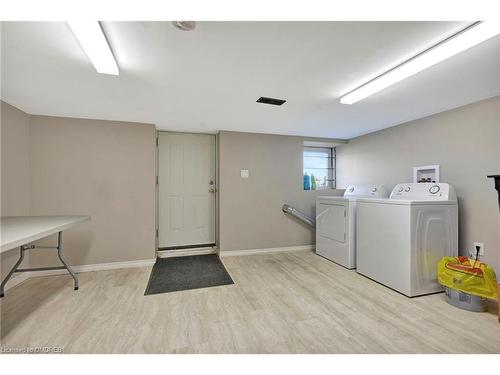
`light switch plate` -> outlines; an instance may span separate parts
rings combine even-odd
[[[243,168],[240,172],[241,178],[248,178],[249,176],[249,170],[245,170]]]

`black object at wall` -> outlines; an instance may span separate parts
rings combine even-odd
[[[489,175],[488,178],[493,178],[495,183],[495,189],[496,189],[498,193],[498,198],[499,208],[500,210],[500,175]]]

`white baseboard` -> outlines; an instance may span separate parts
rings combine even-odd
[[[72,270],[76,273],[110,270],[150,266],[154,265],[156,258],[148,259],[133,261],[118,262],[95,264],[75,266],[70,266]],[[30,278],[34,277],[58,275],[64,274],[68,275],[68,271],[64,269],[59,269],[55,270],[51,270],[28,272],[24,272],[17,276],[10,279],[5,288],[6,291],[20,284]]]
[[[207,248],[193,248],[189,249],[167,250],[158,250],[156,255],[160,258],[165,258],[176,257],[187,256],[198,255],[213,254],[217,252],[217,248],[213,247],[209,247]]]
[[[314,251],[315,247],[314,245],[302,245],[300,246],[281,247],[275,248],[251,249],[245,250],[223,251],[219,252],[221,257],[234,256],[241,256],[261,254],[278,253],[286,252],[307,251]]]
[[[109,270],[130,268],[150,266],[154,265],[156,259],[155,258],[151,259],[148,259],[132,261],[118,262],[95,264],[75,266],[70,266],[75,273],[79,273],[88,272]],[[47,276],[64,274],[68,274],[67,270],[63,269],[58,270],[52,270],[42,271],[30,272],[30,277],[43,276]]]

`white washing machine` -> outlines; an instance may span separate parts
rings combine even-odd
[[[382,198],[388,196],[388,192],[384,186],[370,186],[352,185],[347,187],[343,196],[318,196],[316,202],[316,253],[349,269],[356,268],[356,239],[355,234],[356,212],[356,200],[361,197]]]
[[[405,183],[396,185],[388,199],[359,199],[357,205],[357,272],[410,297],[444,291],[437,281],[437,263],[444,256],[458,256],[458,209],[455,189],[447,183]]]

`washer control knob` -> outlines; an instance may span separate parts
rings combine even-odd
[[[350,194],[351,193],[354,191],[354,187],[351,187],[349,190]]]
[[[438,185],[434,185],[429,188],[429,192],[432,194],[435,194],[439,192],[440,191],[440,187]]]
[[[377,192],[377,188],[375,186],[373,189],[372,187],[372,192]]]
[[[410,187],[406,187],[405,190],[405,192],[409,192],[410,191]]]
[[[400,187],[398,190],[398,192],[402,192],[403,191],[403,187]]]

